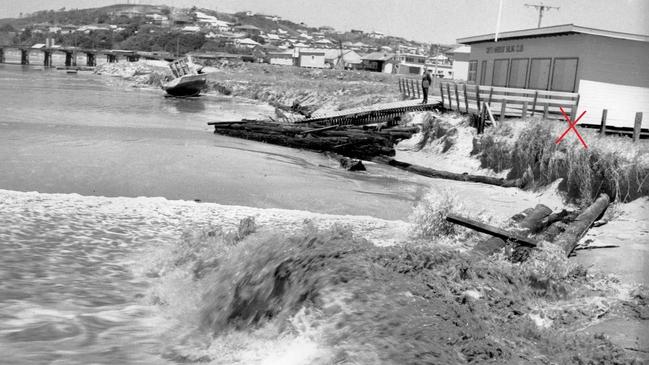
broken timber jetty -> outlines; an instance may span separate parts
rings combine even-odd
[[[207,124],[214,127],[214,133],[229,136],[259,141],[288,147],[312,150],[322,152],[332,152],[349,157],[370,160],[377,156],[394,156],[395,152],[393,146],[401,140],[410,138],[413,134],[418,132],[419,127],[403,127],[397,126],[402,115],[407,112],[440,109],[440,104],[422,104],[415,101],[403,101],[403,102],[375,105],[371,107],[357,108],[331,113],[327,115],[315,114],[310,117],[291,123],[282,123],[270,121],[247,120],[219,122],[211,122]]]

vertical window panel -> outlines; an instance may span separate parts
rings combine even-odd
[[[478,61],[476,60],[469,62],[468,78],[467,81],[475,83],[477,76],[477,71]]]
[[[488,61],[484,60],[481,62],[480,77],[480,85],[485,85],[486,76],[487,70],[487,62]]]
[[[575,88],[576,75],[577,71],[578,58],[555,58],[552,75],[551,88],[552,91],[558,91],[573,92]]]
[[[510,67],[509,76],[508,87],[517,88],[525,88],[527,79],[527,75],[529,59],[512,59]]]
[[[547,90],[549,85],[551,60],[550,58],[537,58],[531,60],[530,66],[528,88],[530,89]]]
[[[507,79],[509,64],[509,59],[498,59],[494,60],[494,64],[492,82],[492,86],[503,86],[503,87],[507,85]]]

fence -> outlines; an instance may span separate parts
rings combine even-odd
[[[562,118],[561,107],[574,118],[579,100],[579,94],[574,93],[511,88],[461,84],[449,82],[442,82],[439,87],[443,105],[448,109],[471,113],[480,113],[482,103],[487,103],[494,114],[499,116],[501,121],[506,117],[523,117],[541,115],[546,119],[557,119]]]
[[[642,126],[643,112],[637,112],[635,116],[634,125],[633,129],[631,131],[629,128],[619,127],[612,127],[606,125],[607,121],[608,110],[603,108],[601,119],[601,123],[599,127],[599,131],[602,136],[608,134],[628,135],[632,136],[634,142],[638,141],[641,137],[645,138],[649,137],[649,131],[645,130],[645,131],[642,130]]]

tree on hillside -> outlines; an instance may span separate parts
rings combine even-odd
[[[16,29],[10,24],[5,24],[1,26],[0,27],[0,32],[16,32]]]

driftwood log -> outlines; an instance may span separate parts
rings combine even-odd
[[[404,162],[389,158],[382,157],[378,157],[373,159],[374,162],[386,164],[394,167],[420,175],[428,177],[470,182],[476,182],[505,187],[522,187],[524,184],[524,179],[507,180],[505,179],[486,176],[456,173],[433,169]]]
[[[568,225],[563,233],[559,234],[553,242],[562,248],[566,255],[570,255],[577,245],[579,241],[585,234],[592,224],[596,220],[603,214],[609,205],[610,199],[607,194],[603,193],[587,208],[578,215],[575,220]]]

